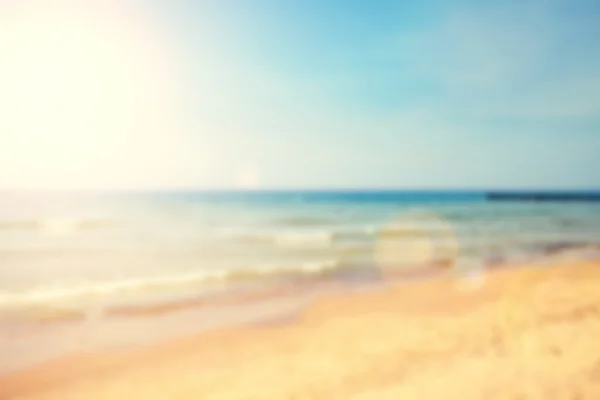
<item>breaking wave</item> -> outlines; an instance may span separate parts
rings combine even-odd
[[[84,218],[80,219],[74,218],[47,218],[45,219],[32,219],[10,220],[0,221],[0,231],[13,231],[17,230],[49,232],[52,231],[75,231],[101,229],[116,226],[119,221],[105,218]]]
[[[279,247],[302,248],[304,247],[309,248],[319,247],[324,248],[346,240],[370,240],[379,232],[378,228],[373,226],[362,226],[358,227],[341,227],[325,229],[297,230],[272,229],[270,230],[249,230],[232,228],[228,229],[222,229],[216,232],[217,238],[234,241],[239,243],[273,245]]]
[[[41,287],[30,290],[18,292],[0,292],[0,308],[6,308],[44,304],[48,302],[65,301],[103,297],[112,297],[122,295],[149,292],[176,290],[195,285],[208,285],[212,283],[233,283],[243,281],[258,281],[268,279],[314,277],[327,275],[350,266],[337,259],[324,259],[314,261],[300,262],[295,264],[281,265],[261,265],[251,268],[223,270],[213,270],[181,275],[146,278],[130,279],[71,287],[56,286],[52,287]]]

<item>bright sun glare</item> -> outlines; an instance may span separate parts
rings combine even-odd
[[[166,63],[170,59],[156,32],[138,16],[111,1],[102,6],[97,2],[72,2],[68,4],[53,2],[22,2],[26,4],[0,13],[0,110],[0,186],[45,188],[119,185],[124,171],[128,171],[130,180],[143,182],[148,173],[147,163],[155,162],[175,145],[172,134],[166,133],[173,130],[172,85],[170,78],[174,75]]]

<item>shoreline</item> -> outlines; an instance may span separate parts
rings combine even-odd
[[[26,324],[34,322],[40,324],[84,321],[91,314],[126,317],[146,314],[168,313],[179,309],[239,302],[244,299],[251,301],[261,297],[274,297],[279,292],[324,285],[361,286],[380,283],[391,280],[406,283],[433,278],[448,267],[443,265],[439,269],[435,262],[428,267],[396,273],[392,270],[386,277],[385,268],[379,268],[372,261],[364,264],[313,274],[262,279],[235,280],[224,282],[215,282],[211,284],[175,286],[158,290],[107,293],[103,294],[77,295],[44,300],[31,300],[13,305],[5,304],[0,309],[0,335],[4,326],[22,323]],[[600,258],[600,245],[583,242],[561,242],[515,257],[484,257],[475,262],[478,269],[510,268],[524,264],[553,262],[566,255],[577,259]]]
[[[553,286],[547,296],[557,296],[563,302],[546,300],[549,304],[536,317],[542,330],[545,322],[549,326],[587,323],[596,326],[589,318],[600,320],[600,262],[591,260],[570,260],[566,257],[550,266],[495,267],[485,271],[485,280],[477,286],[463,287],[464,281],[448,276],[413,282],[395,282],[372,286],[366,289],[330,288],[319,295],[285,294],[283,288],[271,293],[262,293],[268,300],[251,303],[244,309],[242,298],[232,302],[228,319],[222,316],[228,305],[213,307],[196,307],[146,310],[144,317],[134,317],[136,310],[123,311],[120,318],[114,318],[123,325],[105,325],[123,337],[133,319],[148,323],[142,329],[185,326],[187,332],[162,339],[155,337],[145,343],[134,342],[117,348],[103,347],[96,351],[79,351],[0,375],[0,400],[20,396],[33,399],[46,393],[58,398],[79,389],[89,394],[95,388],[110,394],[90,398],[113,398],[124,382],[141,382],[150,376],[171,387],[182,375],[168,372],[168,377],[154,376],[150,370],[163,370],[171,365],[186,365],[194,371],[203,371],[208,377],[218,373],[230,377],[230,383],[217,390],[228,392],[239,386],[238,399],[248,398],[240,395],[252,385],[236,371],[244,365],[250,374],[268,364],[284,364],[291,353],[299,369],[312,364],[323,352],[339,348],[338,341],[345,343],[346,349],[329,360],[333,377],[337,375],[336,368],[357,367],[359,378],[376,383],[362,384],[370,391],[378,391],[381,387],[402,393],[407,384],[392,390],[391,369],[371,378],[358,366],[362,363],[394,363],[390,355],[395,354],[401,359],[409,354],[412,362],[429,364],[428,359],[443,360],[447,351],[453,353],[455,346],[466,346],[489,355],[508,343],[514,346],[511,330],[523,329],[522,315],[502,334],[490,334],[497,328],[493,313],[500,307],[512,307],[521,315],[533,295],[529,291],[543,283]],[[205,397],[211,385],[196,387],[185,378],[184,385],[191,385],[189,398]],[[440,348],[434,340],[426,345],[418,340],[432,335],[440,342],[453,342],[452,346]],[[477,335],[460,328],[466,319],[481,320],[479,325],[470,325]],[[404,334],[416,343],[401,352],[398,347]],[[338,393],[354,394],[355,389],[322,388],[323,393]],[[381,350],[355,350],[352,346],[376,345],[380,338]],[[325,381],[331,379],[313,374],[308,386],[319,386],[319,376]],[[205,319],[214,321],[197,331],[202,311]],[[267,376],[286,378],[282,373],[267,367]],[[302,393],[301,385],[285,389],[282,393]],[[269,394],[275,388],[252,388]],[[255,368],[244,362],[245,355],[251,358]],[[136,399],[135,383],[128,386]],[[390,329],[400,329],[398,335],[390,335]],[[564,298],[568,290],[572,299],[565,303]],[[249,318],[262,314],[263,319]],[[448,335],[440,335],[445,328]],[[416,325],[412,331],[406,327]]]
[[[287,319],[292,315],[297,314],[316,298],[336,290],[336,286],[323,284],[312,287],[306,285],[298,286],[289,285],[273,286],[259,290],[238,293],[234,292],[212,298],[190,298],[176,301],[136,306],[119,306],[88,315],[83,311],[71,314],[52,309],[46,314],[33,314],[24,320],[7,321],[0,337],[0,348],[6,349],[0,362],[0,377],[32,368],[39,364],[82,354],[91,354],[114,350],[127,351],[142,347],[152,346],[181,337],[199,334],[216,329],[224,329],[268,323],[278,319]]]

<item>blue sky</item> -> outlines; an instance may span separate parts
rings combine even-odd
[[[210,148],[212,170],[201,177],[215,186],[242,162],[259,170],[264,185],[278,187],[324,187],[600,187],[600,7],[592,1],[423,1],[415,2],[385,1],[290,1],[216,2],[213,6],[179,3],[161,15],[173,25],[171,33],[184,43],[184,58],[188,58],[189,85],[195,93],[190,110],[195,119],[197,140]]]
[[[45,143],[71,143],[68,151],[22,156],[29,143],[23,138],[20,152],[0,140],[0,178],[10,182],[52,183],[84,186],[92,181],[103,187],[209,187],[256,186],[275,188],[369,187],[450,188],[600,188],[600,5],[592,0],[454,1],[263,0],[139,2],[139,10],[100,22],[113,29],[114,44],[105,47],[100,28],[80,35],[76,30],[59,37],[82,39],[63,52],[61,80],[46,78],[58,87],[80,87],[86,78],[71,82],[72,76],[86,66],[96,81],[122,81],[109,92],[98,84],[92,104],[115,104],[101,112],[91,106],[79,111],[97,122],[113,111],[114,124],[91,131],[88,119],[70,127],[71,136],[64,134],[64,121],[54,118],[56,135]],[[171,64],[169,84],[163,84],[154,66],[166,60]],[[85,93],[72,89],[71,105],[85,105]],[[142,25],[151,19],[153,25],[132,40],[132,26]],[[157,46],[149,57],[126,58],[142,48]],[[12,59],[21,57],[21,42],[12,43]],[[30,142],[38,141],[39,126],[29,126]],[[135,131],[145,132],[126,140],[114,133]],[[37,159],[46,159],[46,168],[25,168]],[[23,68],[17,63],[7,82],[13,82]],[[87,53],[88,63],[69,58],[76,53]],[[136,86],[130,83],[132,70],[142,72]],[[35,42],[33,54],[49,47]],[[33,59],[46,60],[54,54],[45,52]],[[25,138],[21,125],[13,137]],[[13,107],[14,101],[7,97],[3,107]],[[115,60],[94,59],[99,53]],[[43,93],[32,88],[31,99]],[[45,111],[54,100],[37,107]],[[29,104],[23,103],[28,116],[32,115]],[[87,174],[67,172],[86,168]],[[23,74],[21,81],[28,83],[31,76]],[[144,108],[133,102],[144,98]],[[164,108],[175,109],[165,118]],[[130,45],[116,52],[122,42]],[[86,29],[87,22],[73,29]],[[38,32],[41,38],[53,36]]]

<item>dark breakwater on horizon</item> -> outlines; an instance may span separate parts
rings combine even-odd
[[[545,191],[543,192],[527,191],[512,192],[508,191],[494,191],[484,194],[487,201],[505,201],[528,202],[600,202],[600,192],[564,191]]]

